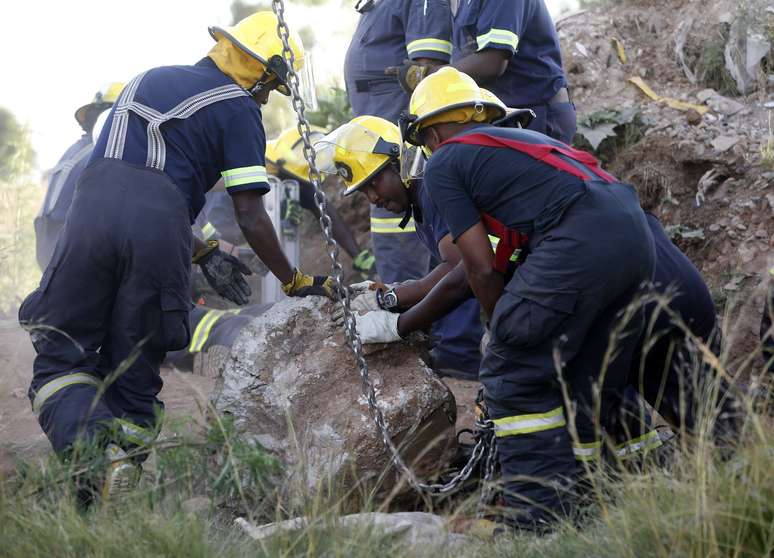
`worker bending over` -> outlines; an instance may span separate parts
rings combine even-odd
[[[68,455],[77,441],[91,441],[106,448],[112,460],[103,488],[108,495],[136,480],[137,469],[122,459],[125,449],[150,441],[158,430],[157,420],[164,405],[156,398],[163,384],[158,369],[166,352],[186,347],[191,339],[188,316],[191,307],[189,281],[192,260],[200,265],[221,294],[238,302],[247,299],[241,263],[217,249],[217,242],[192,246],[191,225],[203,205],[206,193],[221,176],[234,203],[237,220],[248,243],[281,283],[288,296],[332,295],[331,278],[307,276],[289,265],[260,198],[269,190],[264,161],[265,142],[260,108],[274,89],[288,95],[287,77],[289,70],[283,58],[276,17],[270,12],[257,12],[230,28],[210,27],[210,33],[217,43],[205,58],[194,65],[158,67],[139,74],[124,89],[113,108],[80,181],[57,247],[37,289],[20,306],[20,321],[30,329],[37,355],[29,394],[38,420],[57,453]],[[292,33],[289,41],[299,68],[305,53],[299,37]]]
[[[569,492],[579,474],[578,461],[601,444],[599,433],[626,385],[633,352],[643,323],[635,308],[627,322],[619,326],[621,313],[631,304],[642,285],[652,279],[655,256],[652,236],[634,190],[600,169],[595,158],[534,131],[498,128],[475,120],[487,107],[474,80],[452,68],[443,68],[421,82],[411,97],[410,112],[403,126],[405,139],[432,152],[423,175],[430,200],[438,207],[461,256],[467,279],[490,323],[491,338],[483,357],[479,378],[484,387],[487,407],[495,426],[501,470],[506,484],[505,501],[514,509],[509,521],[525,529],[541,529],[573,508]],[[561,385],[565,385],[575,406],[576,440],[570,435]],[[509,274],[510,260],[516,250],[521,250],[518,266]],[[611,331],[619,328],[612,357],[608,353]],[[499,237],[496,254],[492,252],[488,234]],[[479,101],[470,106],[470,98],[479,91]]]

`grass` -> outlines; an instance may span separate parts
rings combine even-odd
[[[760,152],[761,158],[761,165],[768,170],[774,170],[774,128],[772,125],[772,114],[774,111],[770,110],[768,111],[768,133],[765,142],[762,144]]]

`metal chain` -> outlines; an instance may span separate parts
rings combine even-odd
[[[456,491],[470,476],[473,469],[484,454],[486,436],[481,436],[475,446],[470,460],[461,471],[446,484],[429,484],[421,482],[407,465],[392,442],[383,413],[377,404],[376,391],[369,375],[369,369],[362,350],[362,343],[356,328],[356,322],[350,306],[350,293],[348,288],[343,282],[343,267],[339,260],[339,246],[332,236],[331,221],[327,208],[327,198],[322,189],[321,173],[316,164],[316,154],[310,140],[310,127],[305,114],[305,104],[299,93],[299,77],[294,68],[295,56],[290,47],[289,40],[290,31],[284,17],[284,0],[272,0],[272,8],[278,19],[278,33],[283,45],[283,57],[288,65],[287,84],[291,94],[292,105],[298,117],[297,128],[302,138],[304,155],[309,167],[309,178],[315,189],[314,199],[320,214],[319,222],[324,236],[332,266],[332,274],[344,315],[344,326],[348,343],[354,354],[361,379],[363,392],[366,398],[370,412],[383,442],[391,456],[391,460],[406,477],[409,483],[415,490],[432,494],[446,494]]]

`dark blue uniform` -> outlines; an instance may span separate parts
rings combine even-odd
[[[263,158],[265,143],[258,104],[207,58],[193,66],[160,67],[141,74],[125,87],[101,133],[90,162],[77,185],[75,196],[55,251],[38,288],[24,301],[19,313],[20,321],[31,329],[37,355],[29,393],[40,422],[56,451],[66,451],[77,438],[96,438],[119,425],[128,442],[147,442],[163,404],[156,397],[162,386],[158,367],[166,352],[186,347],[190,340],[188,313],[190,308],[191,224],[203,205],[205,193],[222,175],[228,192],[269,190]],[[118,375],[107,384],[103,380],[114,372]]]
[[[762,315],[760,330],[764,363],[763,372],[774,373],[774,330],[772,325],[774,313],[774,267],[769,268],[769,286],[768,293],[765,299]]]
[[[562,67],[560,45],[554,24],[543,0],[461,0],[453,21],[453,62],[484,49],[495,49],[507,51],[511,56],[504,74],[490,83],[482,84],[499,97],[507,106],[533,109],[536,115],[529,128],[569,144],[574,136],[576,125],[575,108],[566,95],[567,82]]]
[[[654,260],[653,241],[635,193],[631,186],[594,179],[584,180],[514,149],[449,143],[433,153],[425,169],[425,185],[435,205],[440,208],[454,240],[489,214],[509,228],[530,235],[526,257],[507,283],[491,318],[491,340],[483,357],[479,379],[484,385],[487,408],[495,424],[502,474],[507,483],[506,501],[520,513],[513,520],[527,527],[547,521],[566,510],[561,488],[580,473],[576,460],[593,459],[601,447],[598,424],[606,425],[627,382],[630,364],[643,321],[636,313],[617,340],[615,358],[605,363],[609,337],[621,311],[631,302],[643,282],[652,279]],[[564,145],[536,132],[481,125],[471,131],[531,144]],[[574,443],[568,430],[555,356],[563,364],[562,375],[577,406],[576,424],[580,443]],[[591,386],[601,382],[602,416],[595,420],[594,404],[597,400]],[[604,382],[599,372],[605,367]]]
[[[433,345],[430,351],[433,368],[442,373],[469,380],[477,380],[481,361],[480,344],[483,333],[481,321],[481,309],[477,300],[473,298],[464,302],[450,314],[435,322],[432,329]],[[440,242],[449,232],[440,212],[432,202],[421,180],[417,186],[422,219],[416,219],[416,231],[419,238],[436,260],[441,261],[442,259],[438,246]]]
[[[696,432],[697,425],[697,407],[707,404],[695,390],[703,382],[713,380],[707,368],[692,362],[689,350],[690,343],[684,330],[677,326],[672,316],[653,303],[645,307],[646,328],[639,343],[630,374],[630,383],[644,398],[647,402],[680,431]],[[656,261],[654,280],[654,291],[670,298],[669,308],[679,317],[693,335],[717,350],[716,309],[709,290],[700,273],[689,259],[671,242],[658,219],[648,212],[647,219],[655,243]],[[716,433],[720,439],[733,434],[739,411],[736,399],[728,390],[728,386],[721,380],[719,399],[721,411],[716,426]],[[624,420],[624,425],[636,432],[636,427]]]
[[[90,134],[84,133],[79,140],[69,147],[52,171],[45,197],[40,210],[34,221],[36,237],[36,256],[40,269],[44,270],[50,261],[58,237],[73,198],[76,182],[85,168],[93,147],[92,139]]]
[[[347,92],[355,116],[368,115],[379,116],[396,124],[401,112],[408,108],[409,96],[401,89],[395,76],[384,75],[385,68],[401,65],[405,59],[431,58],[446,63],[451,57],[451,18],[448,0],[377,0],[372,8],[362,13],[345,58],[344,72]],[[371,229],[377,273],[384,282],[390,283],[423,277],[428,272],[430,255],[414,234],[415,225],[412,219],[403,230],[398,227],[402,217],[371,205]]]

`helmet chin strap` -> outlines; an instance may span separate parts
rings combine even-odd
[[[413,193],[412,188],[414,187],[413,180],[415,179],[410,179],[408,184],[406,186],[406,194],[408,197],[408,205],[401,222],[397,225],[404,230],[412,216],[416,219],[415,220],[421,223],[423,219],[421,209],[419,205],[413,202]]]

